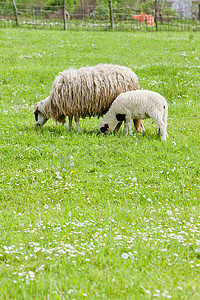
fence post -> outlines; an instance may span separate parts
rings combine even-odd
[[[156,31],[158,31],[157,18],[157,9],[158,11],[157,6],[157,0],[155,0],[155,19]]]
[[[66,13],[65,4],[65,0],[63,0],[63,11],[64,25],[64,30],[67,30],[67,26]]]
[[[114,24],[113,15],[112,4],[112,0],[109,0],[109,4],[110,16],[110,20],[111,28],[114,29]]]
[[[199,5],[199,22],[200,20],[200,3]]]
[[[18,17],[17,9],[16,5],[15,0],[13,0],[13,4],[15,13],[16,21],[16,26],[18,27],[19,26]]]

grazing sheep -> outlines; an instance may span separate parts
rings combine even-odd
[[[99,124],[99,128],[102,134],[113,131],[119,122],[125,121],[124,133],[132,135],[131,123],[131,119],[135,119],[139,118],[141,119],[152,118],[158,125],[159,129],[158,133],[162,134],[161,135],[161,140],[165,142],[167,135],[167,124],[168,106],[165,98],[158,93],[146,90],[139,90],[135,91],[131,91],[120,94],[114,101],[111,106],[109,110],[106,114],[103,119]]]
[[[83,67],[79,69],[73,69],[65,70],[56,77],[54,81],[52,90],[47,98],[35,104],[34,110],[36,126],[42,127],[50,117],[51,118],[64,125],[67,116],[69,119],[68,131],[71,131],[73,116],[75,119],[78,132],[82,132],[79,121],[80,117],[84,118],[88,116],[103,116],[109,109],[115,98],[122,92],[139,89],[138,79],[135,73],[127,67],[109,64],[98,64],[100,65],[89,67]],[[137,119],[133,122],[138,132],[144,131],[143,125],[141,120]],[[116,129],[116,131],[120,128],[121,122]]]

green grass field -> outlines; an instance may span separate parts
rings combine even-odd
[[[165,33],[75,32],[22,30],[4,28],[0,30],[0,227],[0,299],[185,299],[200,299],[200,154],[200,101],[200,33]],[[48,96],[55,77],[61,71],[70,67],[80,67],[100,63],[110,63],[128,66],[138,75],[141,88],[158,92],[166,98],[169,104],[168,129],[168,139],[163,143],[157,135],[157,125],[150,120],[144,120],[145,132],[139,135],[135,130],[133,136],[124,136],[122,128],[116,135],[101,136],[97,129],[99,120],[95,118],[81,120],[82,134],[77,133],[75,124],[71,133],[51,120],[40,130],[35,128],[33,110],[34,103]]]

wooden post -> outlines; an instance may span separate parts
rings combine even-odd
[[[63,11],[64,25],[64,30],[67,30],[67,26],[66,13],[65,4],[65,0],[63,0]]]
[[[156,31],[158,31],[157,18],[157,12],[158,10],[157,5],[157,1],[159,0],[155,0],[155,19]]]
[[[200,20],[200,3],[199,5],[199,22]]]
[[[13,4],[15,13],[16,21],[16,26],[19,27],[18,16],[17,9],[16,5],[15,0],[13,0]]]
[[[113,15],[112,4],[112,0],[109,0],[109,4],[110,16],[110,20],[111,28],[114,29],[114,24]]]

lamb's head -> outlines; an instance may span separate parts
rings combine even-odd
[[[107,123],[103,124],[102,122],[101,126],[99,123],[99,129],[103,135],[111,131],[110,129],[109,131],[109,125]]]
[[[110,132],[115,131],[115,130],[118,126],[118,124],[123,122],[124,120],[125,122],[125,114],[117,114],[113,113],[110,109],[110,112],[109,110],[102,121],[100,122],[98,127],[101,132],[103,135]]]
[[[48,119],[41,111],[41,102],[37,102],[34,107],[35,121],[36,128],[37,126],[41,127],[46,123]]]

